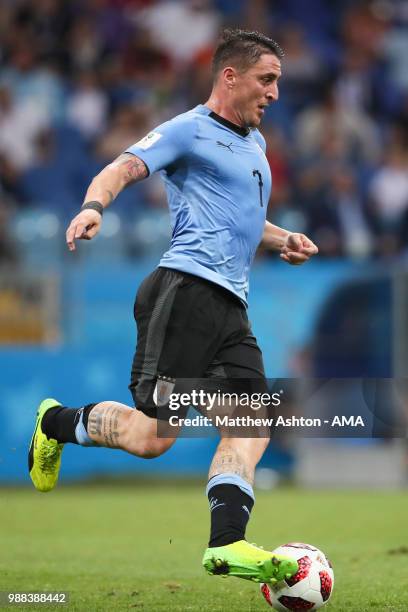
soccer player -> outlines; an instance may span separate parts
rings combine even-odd
[[[88,446],[94,445],[121,449],[142,458],[155,458],[167,451],[176,440],[177,432],[163,437],[158,436],[158,397],[167,397],[179,379],[205,378],[219,381],[247,380],[266,385],[262,354],[252,333],[246,313],[249,269],[258,246],[277,251],[284,262],[296,265],[306,261],[319,250],[305,235],[286,231],[265,220],[271,187],[270,169],[265,154],[265,140],[257,129],[268,105],[277,100],[283,52],[276,42],[260,33],[227,29],[213,57],[213,89],[207,102],[160,125],[102,170],[90,183],[82,208],[69,225],[66,235],[68,247],[73,252],[76,239],[92,240],[101,227],[103,212],[124,188],[160,170],[166,188],[173,232],[170,249],[163,255],[158,268],[140,285],[135,304],[138,339],[132,368],[130,388],[135,408],[112,401],[89,404],[76,409],[63,406],[54,399],[46,399],[40,404],[29,454],[29,472],[38,491],[51,491],[57,481],[63,447],[67,442]],[[207,489],[211,513],[211,535],[202,563],[209,574],[223,574],[272,583],[295,574],[298,564],[293,558],[274,555],[245,541],[245,529],[254,503],[253,482],[255,468],[268,444],[267,437],[238,438],[222,436],[211,464]]]

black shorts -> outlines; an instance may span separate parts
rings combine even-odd
[[[135,299],[134,314],[137,326],[137,345],[132,367],[130,388],[136,407],[150,417],[167,419],[169,415],[157,408],[157,393],[176,392],[178,381],[185,386],[187,380],[193,386],[198,379],[205,379],[207,387],[214,389],[214,383],[218,388],[231,389],[230,379],[240,379],[240,385],[247,385],[246,392],[253,390],[254,380],[257,389],[267,390],[262,354],[252,333],[245,307],[235,295],[218,285],[193,275],[162,267],[157,269],[142,282]]]

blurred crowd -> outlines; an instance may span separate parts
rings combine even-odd
[[[268,211],[269,219],[287,228],[308,233],[319,246],[322,257],[381,258],[404,256],[408,245],[408,1],[296,0],[2,0],[0,7],[0,263],[19,261],[21,245],[35,235],[35,220],[42,219],[38,232],[50,239],[80,207],[88,183],[99,170],[157,124],[206,100],[211,88],[210,60],[222,27],[233,26],[259,30],[278,40],[285,52],[279,102],[266,112],[262,129],[268,145],[268,159],[273,173],[273,190]],[[121,193],[107,229],[113,235],[133,226],[126,254],[141,255],[154,248],[159,218],[167,226],[165,197],[160,182],[154,177]],[[168,239],[165,229],[161,238]]]

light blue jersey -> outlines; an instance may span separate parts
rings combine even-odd
[[[246,304],[248,292],[250,267],[263,234],[271,186],[270,168],[265,155],[265,142],[258,130],[241,128],[217,115],[204,105],[199,106],[157,127],[144,138],[126,150],[144,161],[150,173],[160,171],[165,184],[169,204],[172,228],[171,246],[161,259],[160,265],[199,276],[220,285],[235,294]]]

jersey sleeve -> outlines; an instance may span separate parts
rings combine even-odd
[[[163,169],[189,153],[192,149],[195,135],[196,123],[193,117],[179,116],[160,125],[150,132],[143,138],[128,148],[125,152],[134,154],[144,162],[150,174]]]

